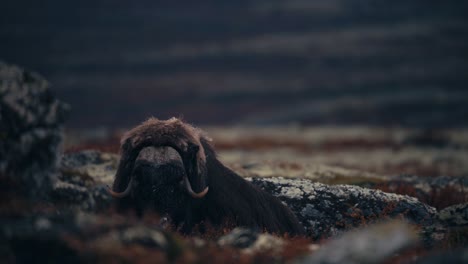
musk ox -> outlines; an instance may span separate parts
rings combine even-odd
[[[218,159],[209,139],[202,131],[175,118],[167,120],[159,120],[155,118],[151,118],[123,135],[121,142],[121,158],[110,194],[116,198],[120,206],[140,208],[150,206],[160,214],[169,216],[173,224],[179,227],[184,233],[189,233],[193,227],[202,223],[208,223],[213,226],[222,226],[226,223],[236,226],[243,226],[280,234],[299,235],[304,234],[304,229],[291,211],[276,198],[248,182],[221,163]],[[153,158],[139,159],[144,151]]]

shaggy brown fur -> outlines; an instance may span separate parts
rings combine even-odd
[[[216,226],[221,226],[227,222],[232,223],[237,226],[244,226],[281,234],[300,235],[304,234],[303,228],[291,211],[276,198],[251,184],[221,163],[218,159],[209,139],[199,130],[175,118],[164,121],[152,118],[125,134],[121,143],[122,147],[121,160],[115,179],[113,189],[120,192],[125,189],[132,176],[135,159],[141,149],[147,146],[169,146],[173,148],[180,154],[185,170],[195,191],[199,192],[209,185],[209,192],[202,199],[195,199],[183,193],[171,198],[179,202],[183,201],[184,206],[178,206],[171,216],[175,224],[182,224],[185,231],[189,232],[194,226],[203,222],[208,222]]]
[[[204,150],[201,146],[201,139],[203,136],[201,130],[195,128],[187,124],[176,118],[172,118],[168,120],[159,120],[155,118],[151,118],[138,126],[125,133],[121,140],[121,159],[115,180],[113,186],[113,190],[121,192],[125,189],[129,182],[134,165],[135,160],[142,148],[149,146],[169,146],[178,151],[182,158],[186,172],[195,192],[202,192],[206,185],[206,160]]]

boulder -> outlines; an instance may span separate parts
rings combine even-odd
[[[55,98],[49,88],[48,82],[36,73],[0,62],[0,175],[30,197],[45,197],[51,189],[56,177],[57,166],[60,154],[59,149],[62,139],[62,126],[69,107]]]
[[[61,162],[60,173],[53,189],[53,196],[54,200],[61,203],[65,202],[69,205],[67,209],[78,209],[88,211],[97,211],[105,209],[111,205],[112,199],[107,190],[107,186],[111,185],[118,165],[118,155],[91,150],[82,151],[63,155]]]
[[[253,184],[276,196],[291,208],[312,238],[317,239],[329,237],[351,228],[371,223],[377,220],[396,218],[403,218],[419,225],[426,226],[432,225],[435,221],[436,215],[436,209],[420,202],[414,197],[400,195],[349,185],[327,185],[304,179],[287,179],[279,177],[277,178],[257,178],[251,179]]]

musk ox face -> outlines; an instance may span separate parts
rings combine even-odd
[[[202,138],[206,140],[201,131],[175,118],[167,120],[159,120],[155,118],[151,118],[126,133],[125,133],[121,141],[121,158],[112,189],[110,191],[111,195],[117,198],[124,198],[132,191],[134,178],[133,176],[137,157],[140,155],[141,150],[147,147],[170,147],[176,151],[180,156],[185,173],[182,182],[185,187],[188,194],[195,198],[201,198],[205,196],[209,190],[206,164],[206,157],[201,142]]]
[[[167,216],[177,222],[182,218],[185,212],[184,207],[192,197],[188,194],[184,184],[184,180],[187,176],[180,156],[175,149],[168,147],[146,147],[141,151],[136,160],[133,172],[131,176],[133,178],[129,198],[134,206],[141,212],[148,210],[154,210],[162,216]]]

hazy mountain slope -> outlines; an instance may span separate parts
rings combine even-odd
[[[168,3],[164,1],[90,1],[68,2],[50,0],[46,1],[11,1],[1,4],[3,12],[0,21],[0,58],[40,71],[52,82],[58,95],[74,107],[70,126],[87,126],[104,125],[119,126],[132,125],[150,115],[162,117],[182,114],[191,122],[224,123],[244,121],[252,123],[282,123],[294,120],[307,123],[352,123],[423,126],[467,125],[463,118],[468,114],[467,70],[468,52],[468,4],[463,1],[338,1],[205,1]]]

